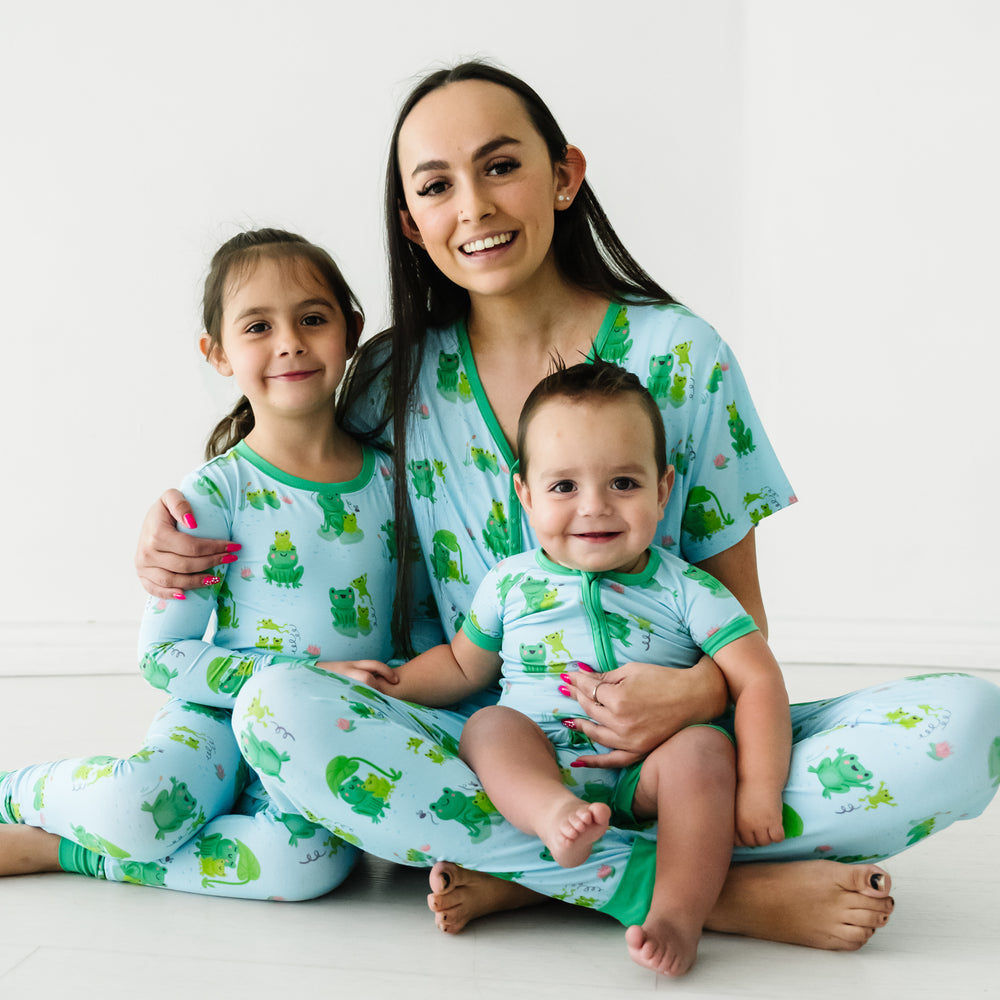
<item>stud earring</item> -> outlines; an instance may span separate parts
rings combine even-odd
[[[564,195],[558,195],[557,198],[558,201],[569,201],[571,200],[570,196]]]

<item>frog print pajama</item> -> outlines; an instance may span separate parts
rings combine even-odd
[[[365,448],[361,473],[349,483],[323,484],[301,481],[272,467],[243,443],[189,475],[182,486],[194,509],[200,536],[233,538],[243,545],[238,563],[217,568],[218,584],[189,593],[185,601],[148,600],[140,631],[140,669],[146,680],[169,696],[138,750],[126,759],[93,756],[29,766],[0,777],[0,821],[30,823],[62,836],[60,859],[66,869],[110,879],[206,893],[259,898],[307,899],[330,890],[348,874],[359,852],[295,811],[275,810],[259,780],[260,773],[278,779],[292,735],[276,727],[266,705],[249,700],[234,721],[233,701],[248,677],[286,662],[311,665],[322,659],[393,658],[390,624],[394,585],[391,463],[376,451]],[[440,635],[436,621],[431,621],[431,637]]]
[[[655,863],[655,826],[610,828],[586,863],[571,871],[558,868],[540,845],[501,819],[469,769],[455,755],[463,721],[477,708],[497,700],[498,690],[470,699],[452,711],[428,709],[395,700],[339,677],[290,664],[252,675],[237,697],[235,719],[253,702],[269,707],[272,724],[296,735],[278,777],[260,774],[276,808],[308,816],[350,843],[390,860],[427,867],[439,859],[510,878],[551,897],[602,910],[627,923],[641,922],[648,908]],[[1000,688],[963,674],[931,674],[792,708],[794,746],[785,801],[785,842],[736,852],[736,860],[832,858],[855,861],[884,858],[961,818],[976,816],[989,803],[1000,780]],[[682,306],[611,305],[593,343],[596,354],[638,373],[661,407],[676,482],[655,542],[669,553],[695,564],[734,545],[765,518],[796,500],[760,422],[738,364],[716,332]],[[408,488],[425,564],[448,640],[463,625],[480,582],[501,559],[537,546],[512,489],[515,460],[480,384],[464,323],[432,333],[425,344],[407,430]],[[377,425],[387,385],[376,369],[390,358],[386,344],[369,347],[368,363],[376,368],[368,411],[351,414],[358,430]],[[558,634],[528,653],[530,663],[550,671],[569,659]],[[641,624],[630,622],[629,658],[643,661]]]

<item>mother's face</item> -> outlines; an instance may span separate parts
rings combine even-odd
[[[530,120],[518,96],[506,88],[486,81],[472,80],[449,84],[430,93],[414,107],[399,130],[398,163],[407,205],[399,211],[404,235],[425,249],[438,269],[473,296],[509,294],[544,275],[553,265],[551,251],[555,209],[569,203],[560,199],[574,194],[578,184],[566,164],[552,164],[545,142]]]

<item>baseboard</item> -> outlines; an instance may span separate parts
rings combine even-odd
[[[770,643],[779,662],[812,664],[859,665],[885,665],[926,668],[993,670],[1000,672],[1000,624],[972,623],[810,619],[784,619],[772,616],[769,620]]]
[[[770,618],[770,642],[780,663],[852,665],[883,665],[928,668],[995,670],[1000,674],[1000,625],[861,621],[818,619],[786,619]],[[125,674],[137,671],[136,623],[0,623],[0,676]]]
[[[88,675],[99,674],[125,674],[138,672],[137,643],[138,627],[136,622],[120,623],[94,622],[62,623],[0,623],[0,676]]]

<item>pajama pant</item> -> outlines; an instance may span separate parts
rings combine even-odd
[[[522,833],[500,817],[473,774],[456,755],[464,716],[395,700],[346,678],[295,664],[271,666],[248,679],[234,705],[233,727],[278,812],[303,814],[347,842],[388,860],[421,867],[443,860],[519,882],[547,896],[605,911],[625,924],[641,923],[649,909],[655,867],[655,824],[639,829],[612,829],[595,844],[590,860],[573,870],[558,867],[537,839]],[[883,860],[960,819],[974,818],[988,805],[1000,781],[1000,687],[964,674],[931,674],[869,688],[833,699],[791,706],[794,747],[784,801],[785,840],[762,848],[736,848],[734,862],[817,859],[856,862]],[[587,798],[588,771],[565,766],[580,750],[558,754],[570,788]]]
[[[213,895],[294,900],[312,898],[336,888],[352,868],[359,851],[297,814],[275,811],[257,777],[245,764],[235,739],[229,711],[172,698],[157,715],[140,750],[127,759],[98,756],[28,766],[0,777],[0,822],[25,822],[61,836],[60,865],[66,870],[103,878]]]

